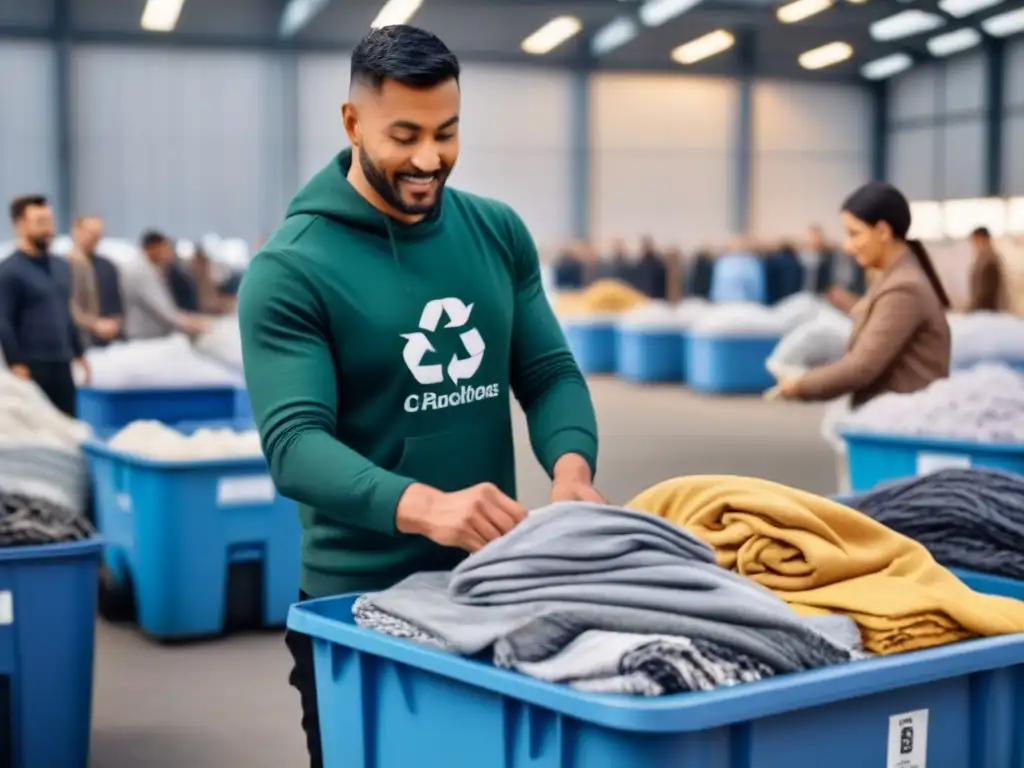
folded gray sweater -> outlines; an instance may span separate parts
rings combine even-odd
[[[366,596],[372,607],[417,627],[453,651],[471,655],[492,647],[497,658],[524,664],[552,658],[587,630],[683,637],[711,642],[745,655],[777,672],[795,671],[851,660],[851,648],[822,634],[769,591],[739,575],[716,566],[712,549],[681,529],[655,516],[614,507],[584,503],[559,503],[536,511],[512,531],[465,560],[451,573],[419,573],[382,592]]]

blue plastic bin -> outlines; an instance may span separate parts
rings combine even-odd
[[[624,380],[637,383],[680,382],[684,380],[682,331],[665,328],[651,328],[627,325],[617,328],[616,335],[617,349],[616,353],[617,375]]]
[[[169,640],[218,635],[225,632],[229,566],[239,563],[262,564],[261,623],[265,626],[282,626],[299,590],[301,528],[294,503],[278,495],[262,457],[191,461],[160,461],[119,453],[98,440],[83,445],[91,465],[98,528],[107,544],[103,561],[114,578],[133,587],[139,628],[152,638]],[[201,424],[177,425],[178,430],[189,433]]]
[[[766,368],[766,361],[779,341],[779,336],[736,336],[698,333],[690,333],[687,345],[687,383],[695,390],[715,394],[748,394],[762,392],[774,385],[775,381]]]
[[[8,697],[10,747],[0,738],[0,750],[11,749],[7,754],[0,753],[0,764],[20,768],[87,768],[90,738],[97,580],[102,543],[95,540],[37,546],[0,548],[0,674],[3,695]]]
[[[251,403],[246,389],[240,388],[235,391],[235,402],[234,419],[237,421],[251,422],[253,418]]]
[[[855,492],[866,491],[885,481],[927,474],[946,468],[984,468],[1024,474],[1024,444],[985,443],[939,438],[845,431],[840,431],[840,437],[846,442],[851,489]]]
[[[454,768],[842,768],[925,765],[898,762],[900,744],[927,748],[927,768],[999,768],[1019,765],[1024,747],[1017,733],[1024,713],[1024,635],[989,638],[770,679],[713,691],[647,699],[627,696],[587,694],[359,628],[351,620],[352,595],[296,604],[288,615],[290,629],[312,636],[325,768],[439,766]]]
[[[616,372],[616,343],[615,320],[610,316],[599,316],[595,317],[575,318],[563,321],[563,329],[570,348],[582,373],[587,374],[607,374]]]
[[[215,421],[233,419],[236,414],[236,387],[118,389],[96,389],[88,387],[79,388],[77,394],[77,417],[97,430],[117,429],[137,420],[154,420],[170,424],[188,421]]]

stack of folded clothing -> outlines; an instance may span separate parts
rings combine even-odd
[[[581,690],[657,695],[748,682],[768,676],[846,662],[860,656],[857,628],[847,617],[803,618],[768,590],[715,564],[713,550],[679,527],[653,516],[609,506],[581,503],[560,503],[535,511],[513,531],[466,559],[452,572],[419,573],[382,592],[365,595],[353,608],[358,625],[465,655],[487,654],[496,664],[546,681],[566,683]]]
[[[838,502],[764,480],[727,476],[692,476],[669,480],[648,489],[627,504],[630,508],[646,511],[683,527],[715,548],[718,563],[770,589],[803,616],[830,614],[850,616],[859,626],[866,651],[884,654],[920,649],[980,636],[1008,634],[1024,631],[1024,602],[975,593],[935,561],[923,545]]]
[[[927,475],[888,483],[861,495],[845,499],[845,503],[889,527],[923,544],[942,565],[1024,580],[1024,477],[999,471],[959,469],[948,469]]]

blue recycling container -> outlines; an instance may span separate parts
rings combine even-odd
[[[866,491],[885,481],[922,475],[948,468],[980,468],[1006,471],[1017,474],[1024,474],[1024,444],[987,443],[913,435],[901,435],[845,430],[839,432],[847,447],[850,484],[853,492]]]
[[[691,332],[687,342],[687,359],[686,363],[687,381],[690,387],[698,391],[711,394],[751,394],[766,391],[776,382],[766,368],[766,362],[780,339],[778,335],[732,335]]]
[[[987,638],[905,654],[882,657],[710,691],[655,698],[583,693],[494,667],[485,662],[449,654],[355,626],[351,616],[354,594],[301,603],[290,610],[288,627],[312,637],[325,768],[439,766],[446,768],[752,768],[864,768],[868,766],[925,766],[929,768],[989,768],[1021,765],[1020,723],[1024,717],[1024,635]]]
[[[1000,357],[994,358],[990,357],[969,359],[958,359],[954,361],[954,367],[959,370],[963,370],[968,369],[980,364],[1002,364],[1018,371],[1024,372],[1024,356],[1018,357]]]
[[[264,626],[282,626],[299,589],[301,528],[294,503],[278,495],[263,457],[181,461],[156,460],[118,452],[97,439],[82,446],[89,459],[93,480],[97,525],[106,542],[104,562],[111,576],[133,588],[139,627],[146,635],[162,641],[220,635],[225,631],[229,600],[229,572],[235,564],[256,564],[260,571],[259,623]],[[177,429],[187,434],[203,424],[178,424]],[[235,422],[237,429],[251,429],[251,423]]]
[[[10,738],[0,738],[0,764],[20,768],[87,768],[91,724],[97,579],[102,542],[95,540],[34,546],[0,548],[0,693],[9,722],[0,726]]]
[[[574,317],[562,321],[563,329],[570,348],[582,373],[587,374],[608,374],[616,372],[616,345],[615,318],[611,315],[596,315],[584,317]]]
[[[647,326],[640,324],[622,324],[616,330],[617,349],[616,353],[617,375],[624,380],[639,383],[682,382],[684,377],[682,330],[653,325]]]
[[[229,386],[216,387],[99,389],[88,387],[80,387],[77,392],[77,417],[97,430],[117,429],[137,420],[153,420],[169,424],[187,421],[216,421],[234,418],[237,404],[236,388]]]

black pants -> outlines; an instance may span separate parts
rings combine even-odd
[[[285,642],[293,658],[293,668],[289,677],[289,683],[299,691],[302,709],[302,727],[306,735],[308,752],[310,756],[310,768],[323,768],[323,762],[312,645],[310,636],[290,631],[286,631]],[[300,592],[299,601],[308,600],[309,595]]]
[[[68,416],[75,417],[76,413],[76,389],[71,364],[66,363],[32,363],[28,365],[32,380],[36,383],[55,407]]]

